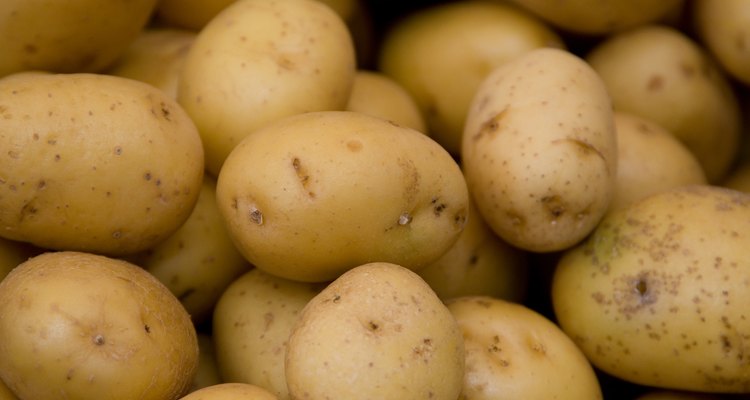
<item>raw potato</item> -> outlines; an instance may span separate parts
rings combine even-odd
[[[286,118],[268,125],[245,138],[228,157],[218,179],[217,192],[219,208],[239,249],[254,266],[277,276],[302,281],[330,281],[352,267],[374,260],[392,262],[416,270],[438,259],[454,244],[463,229],[468,210],[468,193],[462,172],[452,157],[438,144],[424,134],[366,114],[342,111],[329,111],[303,114]]]
[[[747,317],[747,305],[750,300],[750,266],[747,243],[750,236],[750,195],[714,186],[696,185],[661,192],[608,215],[586,242],[564,254],[555,271],[552,284],[552,298],[555,314],[561,327],[580,347],[592,363],[603,371],[628,382],[661,388],[706,392],[747,393],[750,389],[750,321]]]
[[[420,109],[411,95],[405,88],[388,76],[378,72],[365,70],[358,70],[355,76],[351,93],[346,107],[347,111],[359,112],[383,118],[426,134],[426,125]]]
[[[484,78],[496,67],[529,50],[541,47],[564,47],[562,39],[549,27],[528,13],[501,2],[466,1],[446,3],[423,9],[398,21],[385,35],[378,59],[379,69],[402,85],[414,96],[427,122],[427,133],[454,155],[460,154],[461,138],[468,108],[475,92]]]
[[[651,121],[628,113],[616,112],[615,116],[618,144],[618,165],[615,194],[610,205],[610,210],[614,210],[653,194],[684,185],[707,183],[702,167],[692,152],[670,132]]]
[[[213,336],[215,345],[217,362],[223,380],[229,382],[242,382],[256,385],[266,389],[282,400],[289,399],[284,369],[284,359],[288,338],[302,310],[309,301],[323,289],[323,285],[297,282],[276,277],[254,268],[236,280],[226,289],[216,307],[213,320]]]
[[[223,10],[200,31],[184,62],[178,85],[178,101],[186,110],[198,127],[205,147],[207,170],[216,177],[225,159],[234,147],[247,135],[266,124],[286,116],[312,111],[343,110],[348,100],[355,72],[355,52],[349,31],[343,20],[331,9],[315,0],[239,0]]]
[[[496,69],[485,79],[475,95],[467,119],[463,137],[462,162],[468,186],[482,216],[497,235],[514,246],[534,252],[549,252],[569,248],[589,234],[607,210],[613,194],[617,167],[617,147],[611,103],[603,83],[592,69],[581,59],[571,53],[557,49],[535,49]]]
[[[111,65],[126,49],[146,25],[157,0],[110,1],[90,0],[71,0],[63,2],[52,0],[4,0],[0,9],[0,48],[2,52],[0,59],[0,77],[27,70],[43,70],[68,73],[81,72],[99,72]]]
[[[3,150],[0,168],[0,236],[14,240],[30,242],[42,248],[84,251],[112,255],[127,255],[144,250],[167,238],[187,219],[197,199],[203,175],[203,150],[197,130],[180,106],[161,91],[144,83],[114,76],[90,74],[19,74],[0,79],[0,146]]]
[[[163,400],[176,399],[186,393],[193,379],[198,361],[198,347],[195,328],[181,304],[159,281],[139,267],[123,261],[87,253],[71,252],[48,252],[35,257],[18,266],[0,284],[0,377],[19,398],[40,400],[68,398],[73,399],[144,399]]]
[[[570,400],[602,399],[602,393],[594,370],[576,344],[554,323],[535,311],[522,305],[486,296],[467,296],[449,300],[446,304],[463,332],[466,356],[466,371],[460,399],[485,400],[548,399]]]
[[[586,55],[586,59],[604,80],[616,110],[630,113],[653,121],[683,141],[700,162],[709,182],[718,182],[729,170],[738,153],[741,123],[738,99],[733,92],[724,74],[702,48],[685,34],[667,26],[649,25],[617,34],[601,42]]]
[[[698,34],[702,42],[712,53],[718,61],[729,74],[746,85],[750,85],[750,2],[743,0],[697,0],[692,2],[692,13]]]
[[[324,289],[306,305],[289,338],[285,363],[286,378],[291,398],[300,400],[355,399],[409,400],[414,399],[455,400],[460,393],[464,371],[464,345],[460,330],[450,312],[425,282],[409,269],[390,263],[369,263],[357,267],[345,273]]]
[[[181,398],[181,400],[277,400],[277,397],[260,387],[248,384],[240,383],[222,383],[216,385],[210,386],[191,393],[186,396]]]

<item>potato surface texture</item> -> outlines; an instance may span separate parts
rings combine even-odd
[[[716,186],[694,185],[658,193],[608,215],[585,243],[564,253],[553,276],[552,297],[555,313],[561,327],[578,345],[593,364],[609,374],[634,383],[663,388],[707,392],[750,392],[750,321],[747,317],[747,305],[750,300],[750,266],[747,255],[747,241],[750,236],[750,195]]]
[[[229,156],[218,178],[217,193],[219,208],[239,249],[252,264],[269,273],[289,279],[304,281],[330,281],[354,266],[373,261],[393,262],[411,269],[418,269],[437,259],[451,247],[462,231],[468,214],[468,193],[463,175],[456,162],[440,145],[420,132],[393,124],[382,119],[355,112],[330,111],[303,114],[286,118],[255,132],[242,141]]]
[[[203,176],[203,150],[196,127],[178,104],[161,91],[144,83],[119,77],[91,74],[20,74],[0,79],[0,148],[4,149],[0,162],[0,236],[14,240],[30,242],[40,247],[63,250],[76,250],[112,255],[124,255],[147,249],[173,233],[188,217],[197,200]]]
[[[277,400],[278,398],[269,392],[262,388],[254,385],[241,383],[222,383],[203,388],[193,392],[180,399],[183,400]]]
[[[0,283],[0,378],[22,399],[144,399],[163,400],[176,399],[186,393],[192,381],[198,361],[197,334],[188,315],[177,299],[160,282],[140,268],[127,262],[87,253],[71,252],[49,252],[32,258],[19,266]]]
[[[350,270],[330,284],[306,305],[289,338],[285,364],[286,378],[291,398],[301,400],[346,399],[410,400],[415,399],[456,400],[460,392],[464,371],[464,348],[461,333],[451,313],[425,282],[409,269],[391,263],[368,263]]]
[[[531,51],[495,69],[485,80],[475,94],[464,129],[462,152],[462,162],[468,186],[480,212],[494,232],[509,243],[526,250],[538,252],[556,251],[570,247],[588,235],[606,211],[613,195],[616,172],[617,150],[611,102],[602,82],[593,70],[581,59],[566,51],[557,49],[539,49]]]

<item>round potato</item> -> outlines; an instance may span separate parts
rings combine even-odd
[[[318,294],[305,306],[289,338],[285,361],[285,372],[291,399],[380,399],[407,400],[416,399],[453,400],[458,398],[464,373],[464,345],[460,330],[450,312],[425,282],[409,269],[391,263],[368,263],[347,271]]]
[[[189,216],[197,200],[203,175],[203,149],[196,127],[179,105],[160,90],[138,81],[106,75],[88,74],[19,74],[0,79],[0,148],[4,149],[0,162],[0,236],[13,240],[29,242],[43,248],[82,251],[118,256],[135,253],[151,247],[170,236]]]
[[[533,50],[497,68],[483,81],[474,98],[468,114],[463,137],[462,161],[468,187],[480,213],[496,234],[512,245],[529,251],[546,252],[561,250],[572,246],[589,234],[607,210],[614,192],[617,167],[617,148],[613,114],[609,97],[601,79],[582,59],[564,50],[546,48]]]
[[[684,33],[666,26],[648,25],[614,35],[601,42],[586,55],[586,59],[603,79],[616,110],[630,113],[657,123],[682,141],[693,152],[703,168],[709,183],[718,182],[729,170],[738,153],[741,124],[741,117],[738,100],[724,74],[702,48]]]
[[[746,85],[750,85],[750,2],[742,0],[698,0],[691,3],[692,8],[691,13],[699,36],[702,42],[711,52],[726,71],[732,76]]]
[[[288,117],[267,126],[246,137],[229,156],[218,178],[217,193],[219,208],[239,249],[252,264],[265,271],[284,278],[303,281],[330,281],[352,267],[371,261],[392,262],[416,270],[438,259],[454,244],[463,228],[468,214],[468,193],[463,175],[457,163],[439,144],[420,132],[393,124],[383,119],[355,112],[331,111],[310,113]]]
[[[264,389],[253,385],[241,383],[222,383],[200,389],[181,398],[181,400],[278,400],[278,398]]]
[[[746,316],[750,293],[750,263],[747,254],[747,241],[750,236],[750,195],[716,186],[696,185],[682,187],[658,193],[608,215],[585,243],[564,253],[555,271],[552,283],[552,298],[555,314],[561,327],[578,345],[593,364],[605,372],[628,382],[661,388],[706,392],[747,393],[750,389],[750,321]]]
[[[159,281],[142,269],[127,262],[87,253],[71,252],[48,252],[30,259],[17,267],[0,284],[0,377],[19,398],[40,400],[65,398],[90,399],[148,399],[159,400],[176,399],[186,393],[193,379],[198,361],[198,346],[195,328],[181,304]]]
[[[351,93],[345,110],[364,113],[386,119],[421,132],[426,133],[426,125],[420,109],[411,95],[404,87],[388,76],[378,72],[365,70],[358,70],[355,76]]]
[[[350,33],[343,20],[330,8],[316,0],[239,0],[224,9],[199,32],[185,60],[178,82],[178,100],[197,125],[205,147],[206,169],[216,177],[228,153],[246,136],[264,125],[283,117],[306,112],[328,110],[343,110],[348,100],[355,73],[355,53]]]

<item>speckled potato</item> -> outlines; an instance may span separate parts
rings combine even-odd
[[[391,263],[368,263],[349,270],[325,288],[305,306],[289,338],[285,361],[285,372],[291,399],[319,400],[328,399],[360,399],[407,400],[417,399],[456,400],[460,392],[464,373],[464,345],[461,333],[451,313],[425,282],[411,270]]]
[[[442,4],[422,9],[397,21],[385,34],[378,56],[378,69],[395,80],[408,90],[416,100],[427,123],[427,131],[433,138],[454,155],[460,154],[461,138],[468,108],[475,92],[484,78],[496,67],[529,50],[541,47],[564,47],[563,41],[553,30],[536,18],[525,12],[502,2],[462,1]]]
[[[427,134],[425,121],[419,108],[412,96],[404,87],[390,77],[379,72],[366,70],[358,70],[354,78],[351,94],[345,109],[349,111],[359,112],[379,117]]]
[[[200,389],[181,398],[181,400],[277,400],[277,397],[260,387],[253,385],[241,383],[222,383]]]
[[[683,32],[666,26],[648,25],[614,35],[601,42],[586,55],[586,59],[602,78],[606,85],[615,109],[646,118],[658,124],[680,139],[693,152],[703,168],[709,182],[716,183],[727,173],[738,153],[741,122],[738,100],[724,74],[702,48]]]
[[[163,400],[176,399],[185,394],[191,384],[198,362],[198,348],[195,328],[181,304],[159,281],[139,267],[123,261],[87,253],[71,252],[48,252],[30,259],[16,268],[0,284],[0,377],[19,398],[40,400],[65,398],[90,399],[144,399]]]
[[[750,2],[742,0],[698,0],[691,3],[691,12],[698,35],[703,45],[710,50],[713,55],[726,71],[745,85],[750,85]]]
[[[750,263],[747,256],[747,242],[750,237],[750,195],[716,186],[698,185],[678,188],[656,194],[608,215],[586,242],[564,253],[555,271],[552,284],[552,298],[555,314],[562,329],[576,342],[592,363],[603,371],[626,381],[653,387],[704,392],[746,393],[750,391],[750,321],[747,317],[747,305],[750,300]]]
[[[227,7],[209,22],[198,34],[183,64],[183,69],[178,81],[178,100],[197,125],[205,147],[207,170],[216,176],[228,154],[246,136],[262,126],[280,118],[310,111],[343,110],[349,97],[355,72],[355,53],[350,33],[344,21],[330,8],[315,0],[239,0]]]
[[[464,130],[461,161],[470,192],[482,216],[497,235],[514,246],[534,252],[558,251],[574,245],[591,232],[608,208],[613,195],[617,166],[617,148],[613,114],[610,99],[601,79],[582,59],[564,50],[554,49],[535,49],[497,68],[484,80],[474,96]]]
[[[167,238],[187,219],[197,200],[203,175],[203,149],[195,126],[180,106],[161,91],[144,83],[114,76],[90,74],[19,74],[0,79],[0,148],[4,149],[0,162],[0,236],[14,240],[29,242],[43,248],[84,251],[112,255],[125,255],[144,250]]]
[[[253,269],[234,281],[225,291],[216,306],[213,319],[213,336],[215,345],[217,364],[223,380],[229,382],[242,382],[256,385],[266,389],[282,400],[289,398],[284,369],[284,360],[288,338],[302,310],[309,301],[323,289],[323,285],[297,282],[276,277],[257,269]]]
[[[457,163],[439,144],[420,132],[393,124],[380,118],[354,112],[330,111],[303,114],[286,118],[268,125],[245,138],[229,156],[218,178],[217,193],[219,208],[239,249],[252,264],[265,271],[284,278],[303,281],[330,281],[352,267],[375,260],[391,262],[416,270],[436,260],[451,247],[464,227],[468,210],[468,193],[463,175]]]
[[[463,332],[466,356],[466,371],[460,399],[485,400],[542,399],[576,400],[602,399],[602,393],[594,370],[584,355],[561,329],[551,321],[535,311],[522,305],[487,296],[465,296],[448,300],[446,304]]]

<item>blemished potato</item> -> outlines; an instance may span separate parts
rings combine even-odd
[[[168,237],[187,219],[197,200],[203,175],[203,149],[196,127],[179,105],[160,90],[138,81],[108,75],[88,74],[24,74],[5,77],[0,82],[0,147],[6,155],[0,161],[0,236],[50,249],[83,251],[109,255],[126,255],[147,249]]]
[[[181,400],[277,400],[277,397],[270,393],[266,390],[255,385],[240,383],[222,383],[200,389],[181,398]]]
[[[352,267],[371,261],[391,262],[416,270],[438,259],[456,242],[468,216],[468,193],[463,175],[457,163],[438,143],[422,133],[366,114],[343,111],[307,113],[288,117],[270,124],[246,137],[230,154],[218,178],[217,193],[219,208],[239,249],[254,266],[274,275],[300,281],[330,281]]]
[[[264,125],[283,117],[306,112],[344,109],[348,100],[355,73],[355,53],[350,33],[343,20],[330,8],[316,0],[240,0],[231,4],[210,21],[198,34],[184,62],[178,82],[177,98],[196,124],[204,144],[207,170],[216,177],[225,159],[234,147],[246,136]]]
[[[750,85],[750,2],[742,0],[696,0],[691,3],[692,8],[691,12],[698,35],[703,43],[727,72],[745,85]]]
[[[423,280],[413,271],[395,264],[385,263],[368,263],[349,270],[326,287],[305,306],[290,335],[285,360],[285,370],[288,388],[292,399],[363,399],[404,400],[419,399],[452,400],[457,399],[461,389],[464,372],[464,344],[458,325],[448,309]]]
[[[487,296],[464,296],[448,300],[446,304],[463,332],[466,360],[466,371],[460,399],[485,400],[548,399],[572,400],[602,399],[602,394],[594,369],[574,342],[553,322],[535,311],[523,305]]]
[[[211,334],[199,332],[197,336],[199,351],[199,357],[195,375],[190,388],[188,392],[190,393],[206,387],[224,383],[221,377],[218,366],[213,338]]]
[[[4,0],[0,12],[0,48],[2,52],[0,59],[0,77],[27,70],[43,70],[66,73],[99,72],[111,65],[126,49],[147,23],[157,0],[110,1],[84,0],[71,0],[63,2],[51,0]]]
[[[526,12],[503,2],[464,1],[460,2],[449,2],[422,9],[398,21],[386,33],[378,55],[379,70],[391,77],[410,92],[418,104],[426,121],[428,134],[454,155],[460,154],[461,138],[468,108],[474,93],[484,78],[496,67],[529,50],[541,47],[565,47],[562,39],[548,26]]]
[[[350,97],[344,110],[363,113],[379,117],[427,134],[426,125],[420,109],[409,92],[397,82],[388,76],[379,72],[359,69],[355,75]]]
[[[464,129],[461,161],[469,190],[484,220],[500,238],[517,247],[534,252],[549,252],[569,248],[589,234],[607,210],[614,192],[617,167],[617,147],[613,113],[609,96],[601,79],[582,59],[564,50],[545,48],[532,50],[497,68],[484,80],[474,96]]]
[[[616,110],[630,113],[653,121],[676,136],[693,152],[703,168],[709,183],[718,182],[729,170],[738,153],[741,124],[738,99],[732,90],[725,75],[702,48],[686,34],[671,27],[656,25],[647,25],[611,36],[594,47],[585,57],[589,63],[603,79]]]
[[[152,85],[162,90],[175,100],[177,95],[178,78],[186,55],[196,36],[195,32],[186,30],[157,28],[150,28],[142,31],[125,51],[112,68],[107,70],[108,74],[141,81]]]
[[[269,391],[282,400],[289,398],[284,369],[284,359],[288,339],[301,311],[309,301],[323,289],[324,285],[291,281],[268,274],[258,269],[253,269],[234,281],[223,294],[215,309],[213,320],[213,335],[215,346],[217,363],[222,379],[228,382],[241,382],[257,385]]]
[[[12,271],[0,284],[0,377],[19,398],[40,400],[65,398],[90,399],[146,399],[161,400],[176,399],[186,393],[193,379],[198,361],[198,348],[195,328],[181,304],[159,281],[142,269],[124,261],[87,253],[62,251],[44,253],[28,260]]]
[[[746,319],[747,305],[750,300],[750,266],[747,255],[747,241],[750,236],[750,195],[716,186],[692,185],[658,193],[608,215],[587,241],[563,254],[553,277],[551,294],[554,312],[560,326],[578,345],[593,364],[605,372],[628,382],[659,388],[704,392],[747,393],[750,389],[750,339],[750,320]]]
[[[670,132],[653,122],[629,113],[616,112],[614,117],[618,144],[618,164],[615,193],[610,205],[610,210],[617,209],[653,194],[676,187],[693,184],[707,184],[706,176],[700,164],[692,152]]]

